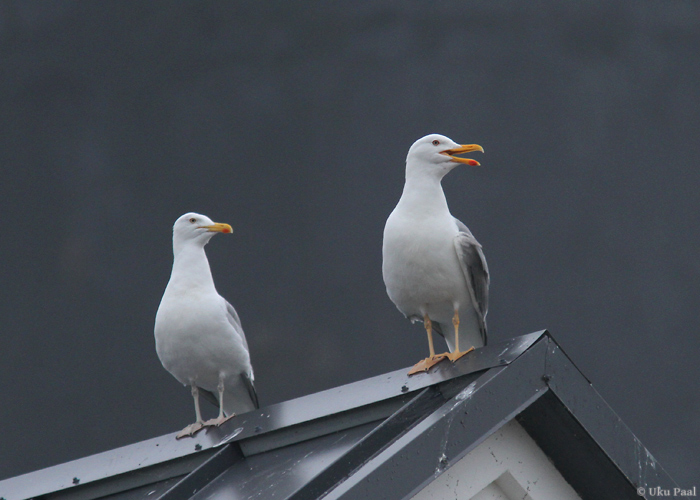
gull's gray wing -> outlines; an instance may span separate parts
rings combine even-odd
[[[460,265],[468,287],[474,308],[478,312],[481,334],[485,346],[486,342],[486,316],[488,309],[489,273],[485,257],[481,246],[471,233],[465,224],[454,218],[460,233],[454,238],[454,243]]]
[[[229,322],[233,327],[236,332],[240,337],[243,344],[246,350],[249,351],[247,340],[244,333],[240,319],[234,307],[227,301],[222,297],[226,307],[227,314],[227,318]]]
[[[249,350],[246,338],[238,315],[234,307],[222,297],[221,298],[226,308],[227,319],[240,339],[246,350]],[[240,373],[241,379],[251,401],[256,409],[259,408],[259,404],[256,392],[253,383],[253,373],[251,368],[251,373]],[[199,394],[206,400],[218,407],[219,403],[217,395],[200,387],[199,388]],[[231,411],[230,407],[226,405],[227,401],[225,397],[224,403],[226,407],[224,412],[229,416]]]
[[[254,387],[253,380],[245,373],[243,373],[240,375],[242,379],[250,397],[256,409],[259,409],[259,404],[256,391]]]
[[[249,351],[247,340],[244,333],[240,319],[234,307],[229,302],[224,299],[227,311],[227,316],[229,323],[233,326],[235,331],[239,334],[242,342],[246,350]],[[252,366],[250,374],[245,373],[241,373],[241,378],[256,409],[259,408],[259,404],[256,391],[255,390],[253,382],[253,377]]]

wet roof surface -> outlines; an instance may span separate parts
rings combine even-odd
[[[645,485],[673,487],[674,483],[547,333],[542,331],[479,348],[454,364],[442,362],[428,373],[409,377],[404,369],[271,406],[233,418],[222,426],[179,441],[171,434],[0,482],[0,497],[11,500],[41,496],[48,498],[161,498],[229,499],[355,498],[404,498],[412,495],[476,446],[484,437],[516,417],[577,491],[592,498],[615,491],[615,498],[637,498],[636,487]]]

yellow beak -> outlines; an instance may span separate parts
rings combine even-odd
[[[214,223],[214,224],[207,226],[198,226],[206,229],[210,232],[232,233],[232,228],[229,224],[221,223]]]
[[[473,166],[478,166],[481,164],[475,160],[463,158],[456,157],[452,155],[467,153],[474,151],[479,151],[483,153],[484,149],[480,145],[474,144],[468,145],[460,145],[459,147],[439,152],[448,156],[449,156],[453,162],[464,163]]]

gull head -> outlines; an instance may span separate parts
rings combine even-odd
[[[454,156],[461,154],[476,151],[484,152],[483,148],[476,144],[460,145],[449,138],[439,134],[430,134],[416,141],[410,148],[406,159],[407,167],[407,172],[417,170],[435,174],[440,178],[460,163],[476,166],[481,165],[476,160]]]
[[[181,246],[190,243],[194,243],[203,246],[217,233],[232,233],[232,229],[230,225],[222,223],[216,223],[206,216],[197,213],[191,212],[183,215],[177,219],[173,226],[173,241],[175,246]]]

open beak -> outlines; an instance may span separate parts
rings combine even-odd
[[[442,151],[439,153],[449,156],[453,162],[464,163],[473,166],[478,166],[481,164],[475,160],[453,156],[457,154],[462,154],[474,151],[479,151],[483,153],[484,151],[482,147],[476,144],[472,144],[470,145],[462,145],[455,148]]]
[[[229,224],[221,223],[214,223],[214,224],[206,226],[201,226],[199,227],[204,228],[211,232],[232,233],[232,228]]]

